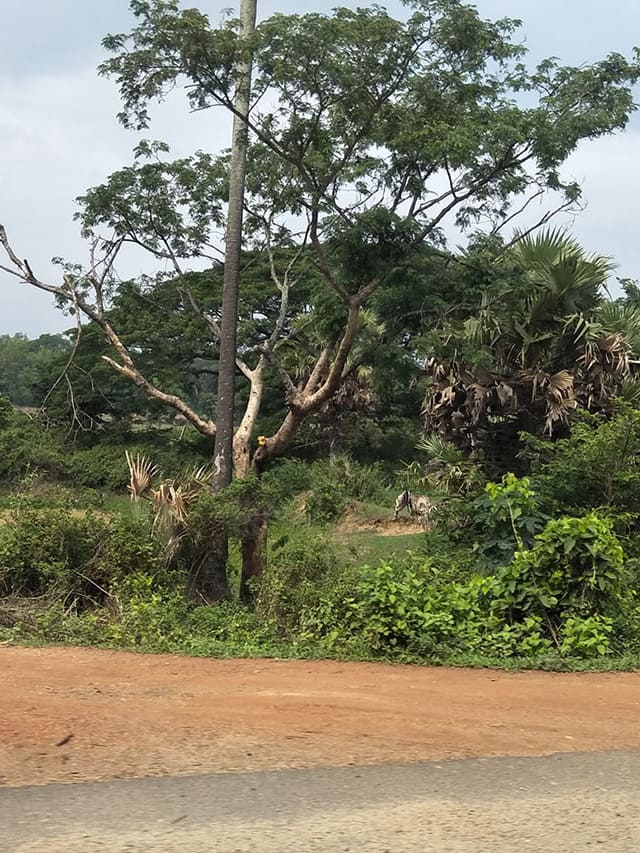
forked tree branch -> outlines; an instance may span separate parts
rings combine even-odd
[[[125,377],[143,391],[147,397],[172,408],[180,414],[200,432],[205,435],[215,436],[215,422],[202,418],[178,396],[165,393],[148,380],[137,367],[129,351],[106,318],[101,308],[101,287],[104,279],[96,274],[95,268],[82,278],[83,282],[92,284],[98,301],[97,305],[91,305],[78,289],[76,280],[70,275],[65,276],[65,283],[61,285],[52,285],[36,277],[27,261],[22,261],[11,245],[4,226],[0,224],[0,242],[12,265],[12,268],[0,264],[0,268],[34,287],[57,296],[74,307],[99,327],[118,356],[118,360],[104,355],[103,360],[117,373]],[[115,257],[109,259],[109,269],[113,268]]]

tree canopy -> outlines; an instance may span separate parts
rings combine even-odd
[[[475,8],[457,0],[410,0],[406,17],[396,20],[381,6],[358,9],[337,8],[329,14],[272,15],[245,39],[235,18],[215,27],[205,13],[171,0],[131,0],[134,25],[130,32],[106,36],[103,44],[111,54],[99,71],[116,81],[122,99],[121,123],[138,131],[151,127],[150,106],[179,84],[191,109],[224,108],[236,116],[234,67],[249,50],[254,66],[245,205],[244,253],[268,271],[261,307],[242,308],[237,371],[247,390],[239,397],[247,405],[236,417],[235,472],[248,471],[252,439],[264,400],[265,383],[278,384],[283,413],[259,451],[264,460],[283,454],[305,421],[331,405],[376,357],[415,366],[437,328],[431,308],[448,288],[445,311],[464,316],[464,302],[477,306],[477,291],[493,266],[479,272],[446,244],[443,227],[448,222],[475,245],[503,249],[512,240],[509,231],[529,201],[555,194],[539,220],[546,223],[557,208],[579,205],[580,188],[563,177],[562,165],[578,144],[624,128],[634,108],[632,89],[640,74],[637,50],[631,60],[615,53],[590,66],[568,67],[551,58],[529,69],[516,20],[483,21]],[[227,221],[229,152],[201,151],[173,161],[165,142],[144,140],[136,144],[133,162],[81,196],[78,217],[92,250],[89,266],[64,265],[60,283],[40,282],[1,232],[13,274],[54,294],[97,328],[109,347],[104,362],[156,404],[173,408],[206,436],[216,435],[211,398],[196,395],[209,369],[214,370],[220,331],[220,235]],[[121,283],[114,272],[119,254],[129,244],[140,246],[171,271],[140,282]],[[210,288],[200,289],[192,272],[195,263],[211,265]],[[137,312],[142,327],[133,331],[124,304],[147,303],[150,312]],[[250,263],[243,273],[242,290],[252,291]],[[464,301],[454,306],[453,292]]]

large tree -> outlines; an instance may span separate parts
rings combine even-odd
[[[523,64],[524,48],[514,40],[516,20],[483,21],[472,7],[456,0],[412,0],[407,20],[396,20],[379,6],[354,10],[337,8],[331,14],[275,15],[259,24],[251,43],[255,71],[252,106],[247,118],[250,139],[245,212],[247,247],[262,248],[269,258],[277,310],[271,330],[252,359],[239,357],[236,370],[250,384],[246,408],[235,429],[234,464],[237,475],[284,453],[304,420],[323,409],[348,379],[350,358],[372,298],[405,286],[425,244],[446,252],[442,228],[447,219],[463,231],[473,231],[483,222],[493,234],[508,226],[529,200],[551,190],[560,196],[559,207],[578,204],[580,188],[563,180],[560,167],[579,142],[624,128],[634,107],[631,88],[640,75],[639,63],[614,54],[593,65],[571,69],[549,59],[530,72]],[[135,351],[127,346],[108,316],[109,290],[118,285],[111,273],[121,249],[134,242],[171,266],[184,283],[184,300],[207,322],[210,337],[218,337],[220,317],[206,312],[189,291],[186,270],[194,259],[209,259],[215,251],[215,229],[225,225],[229,156],[201,152],[178,161],[168,160],[166,145],[146,142],[138,145],[136,161],[82,198],[80,218],[94,249],[88,268],[67,266],[61,282],[45,283],[0,232],[10,263],[5,269],[64,300],[99,327],[113,349],[107,363],[153,399],[178,411],[200,432],[214,438],[217,424],[176,394],[167,392],[140,369]],[[117,81],[122,99],[121,122],[137,130],[150,126],[149,105],[182,83],[192,110],[222,107],[244,119],[234,100],[234,68],[248,47],[234,20],[215,28],[201,10],[181,8],[176,0],[131,0],[136,23],[131,32],[107,37],[105,47],[113,53],[100,70]],[[319,321],[315,351],[302,353],[296,372],[283,356],[291,340],[290,297],[311,257],[326,290],[309,315]],[[252,455],[251,440],[269,368],[278,374],[287,408],[283,421]],[[288,246],[295,251],[283,261],[277,251]]]

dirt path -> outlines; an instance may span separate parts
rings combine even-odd
[[[171,656],[147,656],[86,649],[30,649],[0,648],[0,784],[9,785],[237,770],[394,762],[474,756],[525,755],[640,747],[640,674],[595,674],[501,673],[490,671],[327,662],[247,660],[222,661]]]

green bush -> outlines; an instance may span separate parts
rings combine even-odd
[[[321,537],[307,537],[284,542],[270,553],[267,570],[258,583],[256,602],[256,612],[260,618],[272,624],[280,635],[290,634],[304,624],[312,612],[317,613],[323,598],[329,591],[333,592],[339,568],[337,557],[325,539]]]
[[[491,600],[491,610],[504,610],[515,616],[541,615],[559,630],[563,615],[568,612],[583,617],[610,613],[618,606],[626,590],[623,550],[612,528],[612,522],[592,513],[581,518],[564,517],[549,521],[532,549],[517,552],[511,565],[499,570],[487,587]]]
[[[321,526],[326,525],[334,521],[344,512],[347,502],[345,491],[341,485],[327,480],[323,483],[315,484],[312,492],[307,499],[305,505],[305,511],[308,523]]]
[[[362,632],[365,639],[374,652],[408,646],[426,630],[426,615],[428,607],[428,595],[425,576],[417,572],[408,564],[396,566],[382,561],[377,567],[365,567],[353,603],[353,609],[356,616],[355,625]]]
[[[640,411],[626,408],[614,419],[604,422],[594,416],[582,415],[580,421],[573,426],[569,437],[555,441],[543,440],[522,433],[523,454],[529,463],[532,481],[544,509],[551,514],[581,513],[586,510],[608,506],[620,512],[640,514]]]
[[[389,480],[383,465],[379,463],[365,465],[354,462],[348,457],[342,456],[334,459],[328,463],[324,462],[318,462],[313,465],[313,473],[327,467],[333,481],[342,488],[347,499],[364,503],[385,504],[389,498]]]
[[[13,409],[11,402],[7,397],[0,395],[0,433],[8,427],[11,421]]]
[[[394,565],[387,562],[365,569],[351,599],[351,623],[347,630],[361,634],[372,653],[385,654],[402,652],[445,659],[454,654],[481,654],[491,657],[523,657],[539,659],[552,654],[586,658],[607,655],[613,650],[636,651],[640,645],[638,604],[624,562],[624,553],[609,521],[592,514],[582,518],[562,518],[549,522],[530,550],[517,551],[512,562],[489,577],[474,576],[452,580],[452,574],[438,572],[432,560],[410,560]]]
[[[107,516],[92,511],[80,512],[62,506],[45,508],[31,505],[28,500],[19,499],[11,510],[7,521],[0,529],[0,594],[28,596],[54,594],[59,597],[76,596],[87,603],[104,601],[115,582],[134,572],[157,574],[164,569],[159,549],[152,540],[146,519],[123,516]]]
[[[189,465],[201,465],[211,454],[210,441],[191,430],[187,432],[174,427],[138,429],[127,423],[108,426],[99,432],[79,434],[74,441],[67,431],[17,411],[4,412],[0,408],[0,482],[13,484],[34,473],[39,473],[46,481],[123,493],[128,481],[128,471],[125,458],[125,447],[134,454],[150,456],[167,475]]]
[[[117,576],[111,585],[110,617],[103,626],[102,636],[107,643],[128,647],[141,648],[158,652],[171,650],[174,644],[183,636],[189,616],[189,607],[181,589],[170,586],[163,577],[138,570],[126,575]]]
[[[473,550],[477,556],[479,568],[492,569],[510,562],[516,550],[531,546],[535,536],[543,527],[546,519],[538,509],[535,493],[531,488],[529,479],[525,477],[520,479],[511,473],[503,475],[500,483],[491,482],[486,484],[483,493],[469,503],[470,529],[474,537]]]
[[[66,478],[75,484],[82,486],[124,493],[129,479],[129,473],[123,447],[106,444],[80,450],[71,453],[68,459]],[[143,449],[131,447],[134,457],[137,452],[144,454]]]
[[[9,484],[17,482],[32,472],[41,472],[52,480],[64,480],[68,473],[68,458],[69,449],[60,433],[53,429],[46,429],[37,419],[31,418],[21,412],[13,411],[10,415],[7,425],[0,432],[0,481]]]
[[[272,479],[280,495],[283,502],[289,500],[295,496],[310,489],[312,482],[312,467],[308,463],[295,459],[276,460],[268,472],[268,476]]]
[[[580,518],[564,517],[550,521],[538,536],[533,549],[517,552],[511,565],[498,570],[495,576],[485,580],[482,591],[490,613],[511,625],[522,623],[533,616],[542,627],[546,641],[552,641],[559,653],[580,656],[602,655],[609,653],[615,633],[622,641],[628,620],[634,620],[637,607],[635,592],[630,583],[630,574],[624,563],[624,552],[609,520],[592,513]]]

